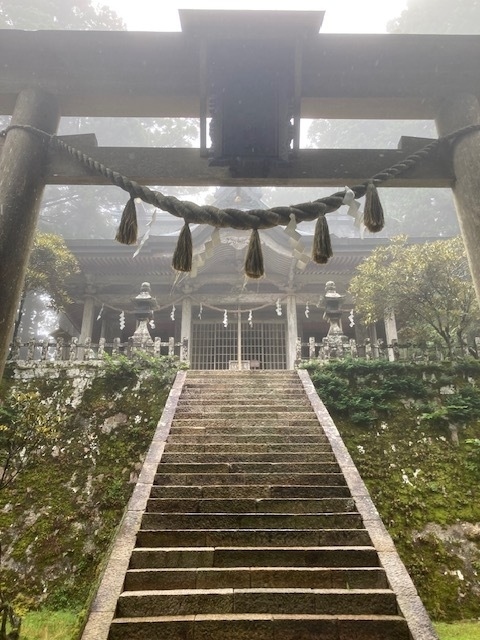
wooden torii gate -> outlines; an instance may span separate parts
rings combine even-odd
[[[198,117],[201,124],[201,149],[97,148],[94,136],[69,136],[69,142],[109,167],[146,185],[231,185],[344,186],[362,182],[424,146],[429,140],[403,137],[398,150],[303,150],[299,148],[299,118],[434,119],[440,136],[480,123],[480,37],[415,35],[318,35],[324,12],[273,12],[181,11],[182,33],[0,31],[0,114],[12,115],[11,126],[0,140],[0,373],[2,375],[45,184],[101,184],[109,182],[46,143],[44,139],[16,125],[27,125],[54,135],[60,116]],[[445,144],[423,162],[381,185],[388,187],[452,187],[476,290],[480,300],[480,132],[471,132],[446,149]],[[212,125],[214,146],[207,150],[207,121],[214,109]]]

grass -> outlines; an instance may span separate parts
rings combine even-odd
[[[435,626],[437,632],[441,640],[480,640],[480,622],[476,621],[470,621],[468,622],[442,623],[436,623]]]
[[[77,613],[69,611],[58,611],[54,612],[43,610],[44,611],[32,612],[25,615],[22,622],[22,631],[20,640],[76,640],[77,634]],[[476,621],[461,622],[451,623],[436,623],[435,627],[440,639],[441,640],[480,640],[480,622]]]
[[[66,611],[55,611],[41,610],[43,611],[30,612],[25,615],[22,620],[20,640],[75,640],[78,634],[76,623],[78,617],[76,612]]]

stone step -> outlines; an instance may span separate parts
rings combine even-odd
[[[172,474],[195,474],[200,473],[212,475],[219,474],[236,474],[241,473],[246,474],[273,473],[280,472],[292,474],[298,473],[303,474],[323,472],[338,472],[339,470],[335,463],[312,462],[308,463],[268,462],[234,462],[230,463],[226,462],[184,462],[161,462],[157,469],[157,474],[161,474],[165,473]]]
[[[251,386],[263,388],[284,384],[299,385],[299,380],[298,376],[283,373],[268,375],[255,374],[245,375],[246,374],[233,375],[227,372],[212,377],[187,375],[185,383],[186,386],[202,384],[216,386],[222,386],[234,389],[239,386]]]
[[[316,529],[321,528],[330,529],[363,528],[360,515],[356,512],[351,512],[316,514],[260,514],[254,513],[228,514],[220,513],[216,514],[194,513],[189,514],[177,513],[162,514],[149,512],[142,516],[142,528],[147,529],[203,529]]]
[[[279,393],[266,393],[262,392],[254,393],[219,393],[214,391],[200,390],[180,396],[178,402],[181,406],[195,404],[202,407],[210,405],[219,406],[228,406],[232,403],[240,405],[244,405],[248,403],[250,405],[263,405],[279,404],[283,406],[290,406],[295,403],[302,407],[309,408],[312,412],[312,406],[310,402],[303,393],[290,391],[284,389]]]
[[[178,464],[193,463],[197,464],[210,463],[223,463],[232,465],[234,463],[275,463],[296,464],[317,463],[320,470],[326,472],[339,470],[338,464],[335,461],[335,457],[333,453],[297,453],[293,452],[275,453],[256,453],[240,452],[236,454],[230,453],[222,454],[224,453],[173,453],[165,452],[162,457],[162,462],[160,463],[159,468],[164,464]]]
[[[334,497],[345,498],[350,497],[350,492],[347,486],[336,485],[314,486],[296,486],[240,485],[222,485],[190,486],[174,485],[160,486],[154,485],[151,491],[150,498],[157,498],[253,498],[257,499],[266,498],[321,498]]]
[[[280,413],[307,413],[313,415],[313,410],[304,403],[287,404],[278,402],[272,403],[268,403],[252,404],[249,399],[247,404],[244,402],[231,400],[227,404],[226,402],[216,403],[200,403],[195,401],[178,403],[176,415],[180,416],[186,414],[205,414],[205,418],[214,415],[235,414],[235,416],[242,413],[263,415],[265,413],[273,414]]]
[[[223,568],[216,567],[208,568],[194,568],[132,569],[127,571],[124,590],[131,591],[177,589],[254,588],[268,588],[361,589],[387,589],[388,586],[384,570],[380,568],[319,568],[277,567],[273,568],[255,567]]]
[[[137,569],[170,567],[170,568],[193,567],[251,567],[255,566],[272,567],[379,567],[378,556],[374,548],[358,546],[352,547],[293,547],[285,548],[263,547],[243,547],[175,547],[135,548],[130,559],[130,569]]]
[[[220,453],[224,454],[237,453],[282,453],[286,452],[297,453],[306,452],[315,453],[331,453],[331,446],[327,443],[266,443],[251,443],[247,442],[239,443],[177,443],[168,440],[165,451],[169,453]]]
[[[246,395],[250,392],[254,394],[259,393],[270,395],[279,396],[283,390],[293,394],[301,394],[303,390],[302,386],[297,381],[291,380],[284,380],[265,382],[260,385],[254,380],[248,382],[238,381],[223,381],[219,380],[215,382],[199,380],[187,381],[184,388],[184,396],[187,396],[204,391],[208,393],[217,393],[221,395],[234,397],[242,395]]]
[[[179,398],[177,406],[182,407],[201,407],[207,409],[211,407],[238,406],[244,406],[246,397],[248,397],[248,406],[279,405],[281,411],[284,408],[289,410],[293,407],[290,398],[287,402],[284,395],[279,393],[277,397],[260,396],[254,397],[250,394],[244,397],[235,396],[227,397],[229,396],[222,397],[217,394],[213,394],[208,397],[203,394],[193,398],[189,395],[182,396]],[[307,407],[312,410],[311,404],[304,395],[298,393],[295,404],[298,406]]]
[[[175,416],[175,421],[178,419],[196,419],[216,421],[219,420],[234,420],[239,419],[243,421],[249,421],[253,420],[258,421],[264,419],[280,421],[282,423],[289,423],[293,420],[301,420],[314,417],[314,414],[310,411],[303,411],[295,407],[288,411],[271,409],[271,411],[262,406],[262,411],[255,407],[251,408],[247,406],[243,408],[226,408],[221,411],[214,407],[211,411],[199,411],[198,408],[189,410],[182,408],[177,409]]]
[[[328,444],[328,440],[325,434],[311,435],[293,435],[289,434],[279,435],[268,434],[260,435],[240,435],[216,433],[212,433],[205,429],[197,429],[198,433],[187,433],[183,434],[177,431],[170,434],[167,439],[167,444],[191,444],[200,443],[219,446],[226,444],[232,445],[237,444],[268,444],[277,445],[300,444],[312,444],[317,445]]]
[[[298,376],[285,374],[273,375],[252,375],[248,376],[242,375],[233,375],[224,373],[210,378],[203,376],[193,376],[187,375],[185,386],[187,389],[193,386],[203,385],[221,389],[236,389],[240,386],[245,388],[249,387],[267,389],[270,387],[276,387],[284,385],[288,385],[301,388],[300,382]]]
[[[261,377],[290,376],[295,377],[295,371],[279,368],[278,369],[260,370],[244,370],[240,371],[219,369],[215,370],[195,369],[189,369],[187,373],[188,378],[193,377],[202,377],[213,378],[217,376],[236,377],[243,377],[252,376]]]
[[[289,396],[296,396],[305,398],[302,387],[296,383],[288,381],[283,381],[276,384],[260,385],[253,383],[245,386],[241,382],[233,384],[218,382],[214,384],[196,381],[187,383],[182,394],[182,399],[187,399],[193,396],[198,397],[205,395],[215,395],[220,398],[235,398],[251,396],[254,397],[270,397],[283,398],[285,393]]]
[[[155,478],[155,485],[180,485],[184,486],[217,485],[263,485],[267,486],[284,485],[311,485],[315,486],[324,485],[345,485],[345,478],[339,471],[324,473],[320,472],[314,473],[289,473],[282,472],[260,473],[217,473],[213,474],[197,473],[156,473]]]
[[[252,547],[295,547],[302,546],[313,547],[324,546],[328,547],[337,546],[371,546],[371,540],[366,530],[362,528],[356,529],[327,529],[323,530],[301,529],[268,529],[246,530],[216,529],[179,529],[174,531],[168,530],[156,530],[140,529],[137,535],[137,547],[237,547],[241,546]]]
[[[189,390],[182,395],[178,402],[187,403],[199,402],[203,405],[212,402],[216,404],[227,404],[231,402],[237,403],[244,402],[263,403],[268,404],[275,403],[284,404],[287,402],[293,404],[297,402],[304,406],[311,408],[311,403],[305,397],[305,395],[301,389],[296,390],[286,387],[281,389],[259,390],[253,388],[229,392],[207,387],[199,388]]]
[[[156,513],[286,513],[330,513],[351,512],[355,510],[355,504],[353,498],[285,499],[247,499],[235,498],[225,499],[217,498],[213,499],[203,498],[198,499],[184,498],[165,498],[152,498],[148,500],[146,511]]]
[[[207,615],[136,618],[118,618],[112,622],[109,640],[196,640],[378,640],[410,640],[411,636],[405,620],[401,616],[322,615],[250,614]]]
[[[397,607],[394,593],[386,589],[309,589],[294,588],[284,589],[267,588],[235,589],[229,588],[221,589],[210,589],[146,590],[140,591],[128,591],[121,594],[117,606],[117,616],[122,617],[133,617],[162,615],[167,616],[206,614],[247,613],[343,615],[397,615]]]
[[[293,435],[321,435],[323,432],[316,418],[305,418],[302,420],[283,420],[279,421],[274,419],[263,420],[256,425],[252,420],[218,420],[214,421],[210,420],[196,420],[173,418],[171,433],[188,433],[188,429],[192,433],[198,432],[204,430],[214,433],[224,433],[228,435],[236,434],[241,435],[257,434],[258,435],[270,433],[273,435],[278,434],[290,433]]]

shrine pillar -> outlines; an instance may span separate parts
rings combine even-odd
[[[81,329],[79,339],[79,344],[84,345],[86,339],[92,338],[93,326],[94,322],[95,304],[95,299],[90,295],[86,295],[84,301]]]
[[[389,361],[395,361],[395,351],[393,347],[398,341],[398,336],[397,331],[396,320],[395,315],[393,309],[386,309],[384,315],[384,320],[386,337],[388,356]]]
[[[0,159],[0,350],[0,377],[2,376],[9,348],[10,338],[22,291],[27,266],[33,242],[41,200],[45,184],[44,171],[48,155],[48,146],[42,138],[28,131],[19,129],[10,129],[6,135],[2,153]],[[29,125],[50,133],[55,133],[60,118],[56,98],[38,89],[25,88],[18,95],[10,125]]]
[[[287,369],[294,369],[296,360],[296,347],[298,331],[297,324],[297,318],[296,299],[295,295],[288,295],[287,300]]]
[[[480,131],[463,136],[455,145],[452,151],[452,157],[455,181],[452,187],[461,231],[467,254],[470,269],[477,297],[480,302],[480,142]],[[464,93],[460,93],[444,101],[440,108],[436,118],[436,123],[439,135],[443,136],[454,131],[473,124],[480,124],[480,106],[476,96]]]
[[[181,330],[180,339],[182,343],[186,339],[187,350],[181,348],[180,353],[180,360],[189,360],[191,351],[191,331],[192,309],[192,302],[190,297],[185,297],[182,301],[181,326]]]

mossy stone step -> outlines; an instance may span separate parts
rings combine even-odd
[[[304,419],[292,418],[286,416],[280,420],[273,418],[267,418],[259,419],[253,418],[229,419],[225,418],[213,420],[209,418],[175,418],[173,422],[174,434],[177,429],[186,427],[205,428],[213,430],[218,429],[220,432],[229,433],[235,432],[239,429],[247,429],[254,433],[264,428],[269,428],[276,430],[280,433],[284,430],[296,433],[309,433],[314,435],[322,432],[318,426],[318,422],[313,418]]]
[[[177,485],[159,486],[153,485],[150,495],[151,498],[251,498],[259,499],[264,498],[322,498],[331,497],[346,498],[350,496],[350,491],[346,485],[304,486],[279,486],[257,485],[222,485],[188,486]]]
[[[312,547],[325,546],[359,546],[364,547],[372,545],[370,538],[365,528],[357,529],[326,529],[322,530],[280,529],[234,530],[228,529],[178,529],[174,531],[141,529],[137,534],[137,547],[235,547],[241,546],[252,547],[278,547],[282,548],[304,546]]]
[[[206,411],[199,411],[198,407],[190,410],[186,408],[180,408],[176,410],[175,419],[196,419],[209,420],[226,419],[230,420],[239,418],[243,420],[258,420],[263,419],[276,420],[281,422],[293,420],[301,420],[305,418],[314,418],[314,414],[308,410],[303,411],[295,407],[291,407],[289,411],[281,408],[250,407],[246,406],[242,408],[240,406],[231,408],[226,406],[222,411],[216,408]]]
[[[282,435],[268,434],[270,435],[242,435],[215,433],[211,433],[207,430],[199,428],[198,433],[183,434],[176,432],[170,434],[167,439],[167,444],[193,444],[218,445],[227,444],[231,445],[244,444],[264,444],[279,445],[300,444],[329,445],[327,437],[322,433],[315,435],[293,435],[289,433]]]
[[[253,442],[231,443],[175,443],[167,440],[165,451],[169,453],[216,453],[220,452],[224,454],[244,452],[253,453],[277,453],[290,452],[331,453],[331,446],[327,443],[257,443]]]
[[[180,398],[177,407],[186,407],[190,406],[203,407],[224,406],[227,402],[229,406],[243,406],[245,399],[248,395],[248,402],[250,406],[263,405],[273,405],[277,404],[283,407],[291,407],[291,402],[286,400],[286,394],[278,394],[276,397],[245,394],[245,397],[240,397],[236,394],[231,397],[222,397],[216,393],[207,395],[203,393],[196,397],[192,397],[189,395]],[[291,398],[295,397],[296,404],[307,407],[311,410],[311,405],[303,394],[292,394]]]
[[[203,462],[162,462],[158,465],[157,474],[168,473],[193,473],[224,474],[228,473],[232,474],[245,473],[274,473],[278,472],[287,473],[317,473],[323,470],[325,472],[339,472],[339,468],[336,463],[328,462],[307,462],[303,463],[297,462],[290,463],[285,461],[275,462],[241,462]]]
[[[351,512],[355,510],[355,504],[353,498],[334,498],[302,499],[298,498],[292,499],[280,499],[216,498],[212,499],[206,498],[195,499],[189,498],[152,498],[148,500],[146,511],[156,513],[284,513],[314,513]]]
[[[385,589],[312,589],[290,588],[281,589],[259,588],[217,588],[215,589],[192,589],[128,591],[121,594],[117,606],[117,615],[121,617],[132,617],[162,615],[170,616],[179,615],[242,613],[300,614],[387,615],[397,615],[396,597],[392,591]]]
[[[108,640],[296,640],[412,640],[405,619],[399,616],[296,615],[280,614],[251,614],[211,615],[195,615],[180,617],[160,617],[116,619],[112,623]]]
[[[269,486],[280,485],[311,485],[315,486],[328,484],[333,485],[345,485],[345,478],[339,471],[320,473],[317,469],[317,473],[283,472],[257,473],[217,473],[213,474],[199,473],[156,473],[155,478],[155,485],[180,485],[184,486],[201,485],[243,485],[256,484]]]
[[[386,589],[388,586],[384,570],[380,568],[322,568],[274,567],[198,568],[129,569],[126,575],[124,590],[131,591],[174,589],[252,588],[272,588],[359,589]]]
[[[293,513],[273,514],[242,513],[238,514],[171,513],[165,514],[148,512],[143,514],[142,521],[142,528],[151,529],[186,529],[190,528],[197,529],[273,529],[313,529],[324,528],[328,529],[359,528],[363,527],[360,515],[356,512],[346,513],[300,514]]]
[[[247,566],[280,567],[379,567],[379,561],[375,550],[371,547],[356,546],[346,547],[291,547],[287,548],[261,547],[193,547],[187,548],[175,547],[135,548],[132,554],[129,568],[157,568],[168,567],[172,568],[189,567],[243,567]]]
[[[167,450],[163,455],[159,468],[164,464],[180,463],[178,464],[193,463],[197,464],[204,463],[223,463],[231,465],[235,463],[278,463],[293,464],[318,463],[319,467],[324,471],[334,471],[339,469],[338,465],[335,461],[335,457],[333,453],[298,453],[294,452],[274,453],[257,453],[239,452],[235,454],[231,453],[169,453]]]

